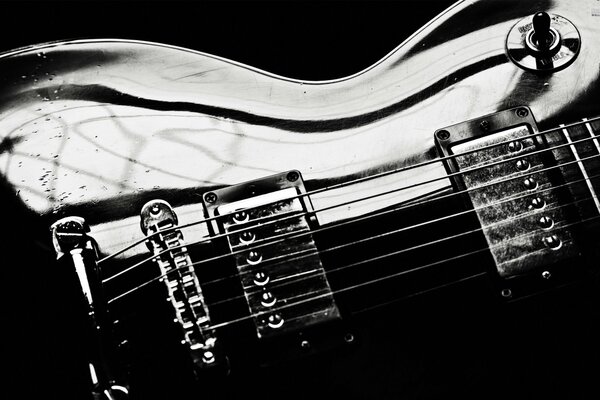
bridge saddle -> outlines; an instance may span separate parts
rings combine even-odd
[[[148,236],[147,245],[155,256],[154,260],[160,269],[161,279],[167,289],[168,299],[171,303],[175,312],[176,319],[185,334],[181,344],[187,345],[195,365],[202,369],[215,366],[218,362],[216,349],[217,339],[214,331],[210,326],[211,322],[208,308],[205,302],[202,290],[186,247],[181,230],[177,228],[178,220],[173,208],[164,200],[153,200],[143,205],[141,213],[141,230]]]

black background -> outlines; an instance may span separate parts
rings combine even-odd
[[[1,2],[3,21],[0,25],[0,51],[42,42],[80,38],[120,38],[152,41],[185,47],[224,57],[288,77],[309,80],[330,79],[349,75],[369,66],[390,52],[406,38],[453,2],[449,0],[397,0],[386,2],[364,2],[330,1],[324,2],[268,1],[264,2],[238,1],[207,2],[201,1],[25,1]]]
[[[387,2],[260,2],[136,1],[114,2],[95,1],[75,2],[1,2],[0,51],[47,41],[84,38],[119,38],[152,41],[190,48],[224,57],[284,76],[306,80],[320,80],[338,78],[355,73],[373,64],[391,51],[411,34],[453,2],[428,0],[416,1],[398,0]],[[557,395],[573,394],[572,398],[584,398],[582,385],[591,387],[598,366],[566,365],[578,361],[577,352],[587,351],[588,347],[575,341],[580,336],[570,328],[577,329],[575,323],[568,322],[566,326],[550,325],[559,332],[567,334],[564,342],[557,333],[550,339],[540,340],[534,335],[543,334],[545,328],[523,317],[515,319],[507,329],[514,333],[505,340],[516,345],[506,359],[499,349],[512,347],[505,343],[490,343],[490,347],[480,351],[494,353],[494,357],[461,354],[460,348],[445,352],[456,356],[457,370],[452,370],[454,360],[439,361],[438,369],[450,381],[468,369],[471,373],[461,377],[462,382],[474,381],[480,393],[490,392],[488,398],[550,398],[555,388]],[[59,357],[60,349],[51,350],[36,348],[40,343],[35,339],[50,327],[42,327],[11,345],[16,352],[26,354],[17,361],[16,371],[18,386],[26,391],[46,394],[48,398],[61,398],[70,382],[54,381],[54,377],[64,377],[66,373],[47,370],[46,356]],[[429,387],[430,398],[446,398],[449,393]],[[17,310],[21,318],[36,318],[36,310]],[[447,343],[432,343],[432,354],[437,347],[452,349],[453,343],[446,338]],[[554,372],[552,366],[557,360],[564,361],[563,370]],[[486,370],[485,378],[476,383],[479,367]],[[4,325],[11,329],[22,322],[15,320]],[[478,359],[482,365],[468,365],[470,359]],[[589,328],[583,324],[578,327],[585,330],[589,342]],[[27,296],[25,284],[12,282],[25,288],[21,296]],[[18,307],[19,298],[15,297],[10,304]],[[455,387],[450,394],[463,392]],[[50,340],[42,340],[41,345],[46,345]],[[487,341],[479,337],[477,343]],[[48,322],[52,317],[41,317]]]

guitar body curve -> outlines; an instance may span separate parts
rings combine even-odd
[[[332,208],[317,215],[319,228],[454,191],[445,166],[438,163],[415,169],[402,169],[438,158],[433,134],[441,128],[515,107],[528,106],[541,130],[600,114],[600,18],[578,0],[507,2],[484,0],[458,2],[375,65],[350,77],[324,82],[306,82],[288,79],[210,55],[154,43],[113,40],[79,40],[34,46],[0,55],[0,105],[2,190],[16,234],[7,236],[2,243],[28,259],[29,268],[16,272],[21,280],[39,279],[30,301],[59,314],[46,342],[85,347],[77,332],[81,325],[67,315],[81,313],[71,272],[53,269],[54,258],[49,227],[60,218],[78,216],[86,219],[103,258],[142,238],[139,213],[146,202],[162,198],[179,211],[180,223],[190,223],[202,217],[202,196],[208,192],[292,170],[300,171],[307,191],[324,191],[310,198],[315,209]],[[399,308],[356,316],[351,331],[357,338],[356,348],[325,353],[317,364],[313,358],[271,367],[195,382],[184,367],[159,368],[160,363],[178,360],[181,354],[168,354],[141,346],[134,348],[137,369],[133,379],[142,386],[166,376],[165,381],[138,390],[140,396],[213,392],[224,399],[253,394],[268,398],[345,395],[351,398],[437,398],[444,394],[481,395],[493,384],[512,382],[498,392],[505,396],[521,384],[529,390],[536,387],[535,379],[564,379],[566,384],[545,386],[538,390],[548,398],[553,388],[566,398],[568,387],[595,374],[583,366],[599,354],[590,348],[592,323],[599,316],[587,297],[570,302],[560,298],[524,307],[513,314],[497,310],[491,300],[475,306],[479,286],[449,304],[410,302]],[[572,65],[550,75],[526,71],[512,63],[506,53],[506,35],[517,22],[541,9],[566,17],[576,25],[583,41],[580,53]],[[84,352],[66,357],[73,364],[58,367],[56,374],[64,378],[84,365],[84,373],[68,384],[75,392],[87,390]],[[558,340],[550,331],[562,322],[582,331],[587,344],[573,342],[577,336],[569,331],[557,346],[574,346],[574,352],[543,348]],[[129,260],[145,258],[149,250],[142,244],[116,257],[108,272],[113,272]],[[425,181],[433,182],[366,200],[361,198]],[[190,241],[209,235],[205,227],[183,235]],[[47,282],[58,288],[49,300],[43,296]],[[573,391],[576,397],[592,386],[588,381]],[[172,339],[172,327],[152,339]],[[528,365],[538,366],[549,363],[526,378]],[[573,371],[559,363],[580,363]],[[323,189],[339,184],[346,185],[328,192]],[[552,319],[556,307],[563,319]],[[525,336],[514,331],[525,325]],[[30,321],[23,330],[37,329]],[[362,180],[381,173],[382,178]],[[43,321],[54,318],[50,310]],[[332,207],[348,201],[348,207]],[[496,310],[480,317],[480,311]],[[436,212],[425,207],[420,213]]]

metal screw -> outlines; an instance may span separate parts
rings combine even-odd
[[[287,180],[291,182],[294,182],[299,179],[299,175],[298,172],[294,171],[292,171],[287,174]]]
[[[305,340],[302,340],[300,344],[301,348],[305,351],[309,350],[311,346],[309,341]]]
[[[542,278],[546,279],[547,280],[551,278],[551,273],[548,271],[543,271],[542,274]]]
[[[204,198],[207,203],[215,203],[217,199],[217,195],[213,192],[207,192],[209,193],[205,194]]]
[[[519,141],[511,141],[507,146],[508,151],[513,153],[516,152],[521,151],[523,147],[523,144]]]
[[[351,333],[347,333],[344,337],[344,341],[347,343],[352,343],[354,340],[355,339],[353,334]]]
[[[450,133],[446,130],[441,130],[436,133],[436,137],[437,136],[439,140],[448,140],[450,136]]]
[[[516,111],[517,116],[523,118],[527,117],[529,114],[528,110],[525,108],[518,108]]]
[[[524,180],[524,185],[527,190],[533,190],[537,188],[538,186],[538,185],[537,181],[533,178],[529,177]]]
[[[539,220],[539,225],[544,229],[550,229],[554,224],[554,223],[553,219],[547,216],[542,216]]]
[[[512,293],[511,289],[505,288],[506,289],[502,289],[501,293],[502,297],[506,298],[510,298],[512,297]]]
[[[527,160],[523,159],[516,162],[516,168],[521,171],[525,171],[529,169],[530,168],[530,164]]]
[[[490,127],[490,123],[486,120],[482,120],[484,121],[481,121],[480,126],[479,124],[481,130],[486,132],[489,131]]]
[[[215,362],[215,358],[213,353],[210,351],[208,350],[203,353],[203,357],[202,358],[204,363],[209,364],[211,364]]]
[[[546,204],[545,200],[539,197],[538,197],[531,199],[531,207],[538,209],[542,209]]]
[[[550,249],[555,250],[559,249],[562,245],[562,243],[560,239],[555,235],[551,235],[549,236],[544,238],[543,240],[544,242]]]
[[[161,211],[159,206],[156,204],[150,208],[150,213],[155,216],[156,216],[161,213],[159,212]]]

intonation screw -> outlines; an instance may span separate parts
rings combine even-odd
[[[516,111],[517,116],[523,118],[527,117],[529,114],[528,110],[525,108],[518,108]]]
[[[294,171],[292,171],[287,174],[287,180],[291,182],[294,182],[298,180],[299,179],[299,175],[298,172]]]
[[[481,130],[486,132],[489,131],[490,127],[490,123],[486,120],[482,120],[484,121],[481,121],[480,126],[479,124]]]
[[[442,131],[438,131],[436,134],[439,140],[448,140],[450,136],[450,133],[446,130],[440,130]]]
[[[150,211],[149,209],[151,215],[157,216],[160,212],[161,211],[159,206],[157,205],[159,204],[153,204],[155,205],[151,206]]]
[[[208,192],[210,193],[205,194],[204,198],[207,203],[215,203],[217,199],[217,195],[213,192]]]

